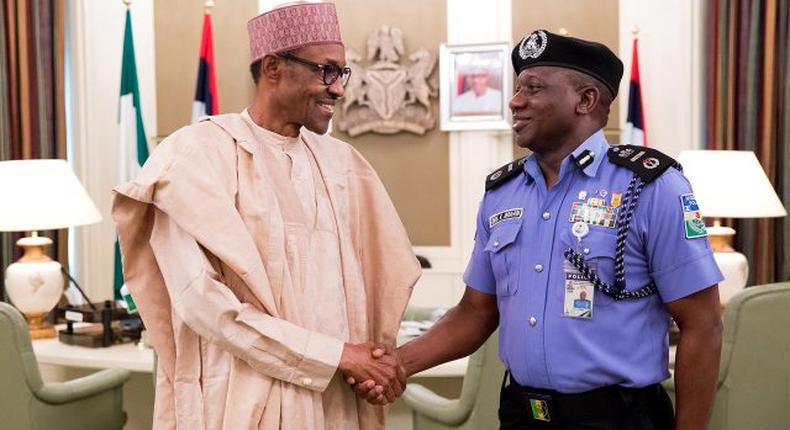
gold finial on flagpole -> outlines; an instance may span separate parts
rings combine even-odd
[[[132,2],[132,0],[123,0],[123,2],[127,9],[129,8]]]
[[[640,30],[640,29],[638,25],[634,25],[631,32],[634,38],[638,37]]]
[[[566,28],[562,27],[558,29],[558,34],[563,36],[567,36],[570,34]]]
[[[210,13],[212,8],[215,6],[215,2],[212,0],[206,0],[204,4],[206,13]]]

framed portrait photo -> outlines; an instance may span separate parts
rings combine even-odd
[[[469,45],[440,45],[440,99],[441,131],[468,130],[501,130],[510,128],[510,117],[508,103],[512,93],[512,73],[510,69],[510,47],[508,43],[493,43]]]

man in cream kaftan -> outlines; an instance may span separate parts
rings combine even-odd
[[[151,335],[159,358],[155,420],[156,428],[284,428],[348,429],[381,427],[383,411],[356,399],[336,370],[344,342],[394,342],[400,318],[420,271],[400,222],[376,174],[354,149],[340,141],[303,131],[298,139],[288,139],[259,128],[245,114],[216,117],[178,131],[159,146],[137,179],[117,188],[113,212],[119,227],[126,280]],[[311,169],[296,175],[294,167],[307,163]]]
[[[265,50],[258,60],[257,93],[249,111],[212,117],[177,131],[160,144],[135,180],[115,188],[113,216],[118,226],[126,281],[159,355],[154,429],[383,429],[385,410],[357,398],[343,380],[344,376],[375,380],[390,398],[402,389],[395,359],[389,355],[376,359],[371,351],[378,345],[393,345],[401,317],[420,270],[405,232],[385,189],[368,163],[349,145],[325,135],[334,102],[343,92],[338,76],[303,68]],[[318,42],[281,48],[312,60],[344,65],[342,46]],[[303,14],[323,22],[334,7],[325,3],[289,6],[269,13]]]

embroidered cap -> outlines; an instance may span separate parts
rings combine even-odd
[[[336,44],[343,45],[341,38],[338,20],[335,5],[331,3],[313,3],[302,2],[277,8],[257,16],[248,21],[247,25],[250,42],[250,63],[255,62],[268,54],[282,52],[305,46],[319,44]]]
[[[593,77],[603,83],[616,97],[623,72],[623,65],[620,59],[607,47],[603,44],[571,37],[558,35],[544,30],[537,30],[525,36],[513,49],[511,57],[514,70],[517,74],[528,68],[538,66],[552,66],[572,69]]]

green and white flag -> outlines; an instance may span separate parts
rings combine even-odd
[[[118,175],[118,184],[133,180],[149,155],[146,135],[143,124],[136,66],[134,46],[130,11],[127,9],[126,13],[120,91],[119,118],[120,138]],[[114,294],[116,300],[122,300],[121,289],[124,283],[119,243],[116,237],[115,248],[115,261]]]

